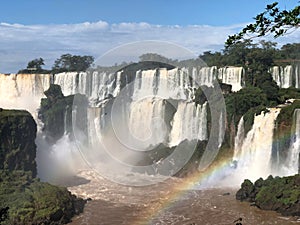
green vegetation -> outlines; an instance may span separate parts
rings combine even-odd
[[[21,170],[28,171],[32,172],[32,176],[36,176],[36,164],[35,160],[36,154],[36,147],[35,143],[36,131],[36,124],[34,120],[31,115],[26,111],[10,110],[5,110],[1,109],[0,114],[0,169],[3,169],[11,171],[16,170]]]
[[[51,71],[43,69],[42,66],[46,64],[44,64],[44,59],[42,58],[36,58],[38,59],[31,60],[28,64],[26,69],[19,70],[18,72],[19,74],[30,73],[37,73],[35,74],[41,73],[41,74],[45,73],[49,73]]]
[[[53,186],[47,183],[40,182],[36,179],[32,179],[31,174],[32,173],[19,170],[11,171],[0,170],[0,209],[8,207],[8,214],[6,219],[0,224],[63,224],[69,222],[73,215],[79,213],[82,209],[84,202],[82,199],[78,199],[68,191],[66,188]]]
[[[282,124],[284,123],[285,126],[287,126],[291,127],[293,122],[292,120],[295,109],[300,109],[300,100],[295,100],[292,104],[282,108],[279,115],[278,116],[275,123]]]
[[[233,121],[235,126],[244,114],[245,127],[246,131],[251,129],[254,119],[255,114],[259,114],[268,107],[272,107],[284,103],[287,99],[296,98],[300,98],[300,90],[295,88],[280,89],[269,72],[269,68],[275,65],[284,66],[288,64],[294,64],[296,60],[300,60],[300,44],[297,43],[284,45],[279,49],[276,48],[277,43],[266,41],[261,41],[257,44],[254,44],[252,40],[247,39],[229,46],[221,52],[205,52],[198,57],[202,58],[209,66],[216,66],[220,67],[229,66],[241,66],[245,68],[245,74],[244,78],[246,87],[237,92],[233,93],[224,92],[224,95],[226,103],[227,117],[228,125]],[[197,89],[196,94],[195,102],[200,104],[205,101],[205,97],[201,91]]]
[[[35,74],[54,73],[52,74],[63,72],[78,72],[85,71],[92,65],[94,61],[94,57],[92,56],[85,56],[66,54],[64,54],[59,57],[61,58],[56,59],[52,68],[52,70],[46,70],[41,67],[45,65],[44,60],[43,58],[39,58],[32,60],[28,63],[27,68],[18,71],[18,74]]]
[[[52,73],[67,72],[76,72],[85,71],[93,64],[94,60],[95,59],[91,56],[84,56],[67,54],[63,54],[60,58],[55,61],[53,66],[52,69]]]
[[[281,10],[278,6],[278,2],[274,2],[274,3],[267,5],[265,11],[259,14],[254,18],[255,22],[248,25],[244,28],[238,33],[228,37],[226,41],[226,46],[230,46],[240,42],[241,40],[245,40],[245,36],[249,34],[255,34],[259,37],[271,34],[276,38],[286,34],[289,30],[298,28],[300,23],[300,5],[296,5],[295,8],[288,10]]]
[[[245,201],[254,202],[256,206],[262,209],[269,210],[274,210],[286,216],[300,216],[300,201],[299,203],[300,195],[300,174],[293,176],[280,178],[278,177],[272,178],[274,177],[270,176],[265,180],[261,178],[253,184],[250,180],[245,180],[241,186],[241,189],[237,192],[236,197],[238,200]]]
[[[36,177],[37,172],[35,159],[36,157],[36,148],[35,141],[37,128],[34,120],[28,111],[8,110],[0,109],[0,201],[0,223],[5,225],[16,224],[61,224],[69,222],[72,216],[77,213],[82,212],[84,204],[84,200],[78,199],[64,188],[54,186],[47,183],[40,182]]]
[[[295,87],[291,87],[289,88],[283,89],[285,88],[280,89],[278,93],[280,98],[280,102],[284,102],[289,99],[300,99],[300,89],[294,88]]]

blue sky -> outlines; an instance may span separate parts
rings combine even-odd
[[[196,55],[208,50],[215,51],[221,50],[228,35],[235,33],[252,20],[255,15],[264,10],[265,6],[274,1],[256,0],[249,1],[243,0],[188,0],[184,1],[158,0],[147,1],[143,0],[109,0],[105,1],[89,0],[11,0],[1,4],[0,25],[0,72],[5,73],[16,72],[20,69],[26,67],[28,61],[40,57],[45,58],[46,68],[51,68],[55,59],[66,53],[92,55],[96,58],[113,48],[127,43],[145,40],[168,41],[188,49]],[[300,38],[299,31],[285,37],[276,40],[281,45],[288,42],[298,42]],[[289,9],[297,4],[298,0],[279,0],[280,7]]]
[[[265,6],[274,1],[258,0],[190,0],[183,1],[181,0],[154,0],[150,1],[140,0],[108,0],[106,1],[96,0],[20,0],[12,0],[1,4],[1,18],[2,22],[15,23],[19,23],[28,25],[33,24],[51,24],[91,22],[95,22],[101,20],[110,23],[135,22],[144,22],[152,24],[169,25],[197,25],[201,24],[217,26],[230,25],[238,23],[245,23],[251,21],[252,17],[263,10]],[[292,0],[281,0],[279,5],[283,8],[290,8],[298,1]]]

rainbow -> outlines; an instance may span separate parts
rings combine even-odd
[[[146,216],[143,216],[138,220],[132,223],[136,225],[152,224],[151,221],[153,221],[158,215],[162,213],[167,209],[172,206],[175,201],[174,200],[178,199],[182,196],[189,190],[194,189],[209,177],[217,173],[230,166],[231,159],[226,159],[220,160],[216,162],[206,170],[203,172],[199,172],[192,175],[188,177],[183,179],[178,185],[174,186],[170,193],[164,196],[165,201],[152,205],[145,209],[143,213]]]

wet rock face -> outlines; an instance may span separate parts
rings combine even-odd
[[[65,134],[68,133],[68,134],[72,133],[72,113],[73,103],[75,95],[64,96],[60,86],[55,84],[51,84],[48,90],[44,92],[47,98],[41,99],[41,105],[38,113],[39,118],[43,123],[43,131],[46,135],[47,143],[54,144],[58,140]],[[86,124],[83,118],[86,118],[86,108],[88,104],[87,98],[83,95],[79,94],[76,94],[76,104],[84,108],[82,109],[80,108],[77,110],[78,118],[84,122],[80,124],[80,121],[76,121],[77,126],[84,130],[86,129]]]
[[[46,135],[47,141],[51,143],[54,143],[63,136],[64,133],[67,128],[64,126],[70,126],[71,120],[72,108],[73,100],[74,96],[64,97],[61,90],[61,87],[58,85],[51,84],[49,89],[45,92],[46,98],[41,99],[41,106],[39,112],[39,118],[43,122],[44,126],[43,125],[43,130]]]
[[[34,178],[37,173],[35,160],[36,156],[36,147],[35,143],[36,133],[36,124],[34,120],[31,115],[26,111],[8,110],[0,109],[0,114],[0,169],[3,169],[11,171],[16,170],[31,171]]]
[[[48,224],[52,225],[68,223],[74,215],[83,211],[85,200],[78,198],[70,193],[66,188],[58,187],[42,182],[35,178],[37,173],[36,164],[36,148],[35,141],[37,128],[34,119],[27,111],[11,110],[0,109],[0,214],[0,224],[8,225],[13,224]]]
[[[245,180],[242,185],[240,190],[236,194],[236,199],[243,201],[247,201],[252,202],[258,207],[265,210],[273,210],[278,212],[285,216],[300,216],[300,174],[296,174],[298,175],[282,178],[269,176],[266,180],[261,179],[257,180],[254,184],[249,180]]]

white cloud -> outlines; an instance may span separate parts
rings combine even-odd
[[[213,51],[222,49],[227,36],[236,32],[246,24],[240,24],[223,27],[218,27],[203,25],[180,26],[176,25],[172,26],[154,25],[146,23],[131,23],[109,24],[103,20],[93,23],[88,22],[76,24],[40,25],[29,25],[0,23],[0,72],[15,72],[22,68],[26,67],[28,61],[35,58],[40,57],[44,58],[48,69],[52,66],[54,60],[64,53],[92,55],[96,58],[113,48],[126,43],[147,40],[155,40],[172,42],[190,50],[197,55],[204,51],[212,50]],[[281,39],[275,40],[281,43],[292,42],[298,42],[300,35],[299,31],[297,31]]]

